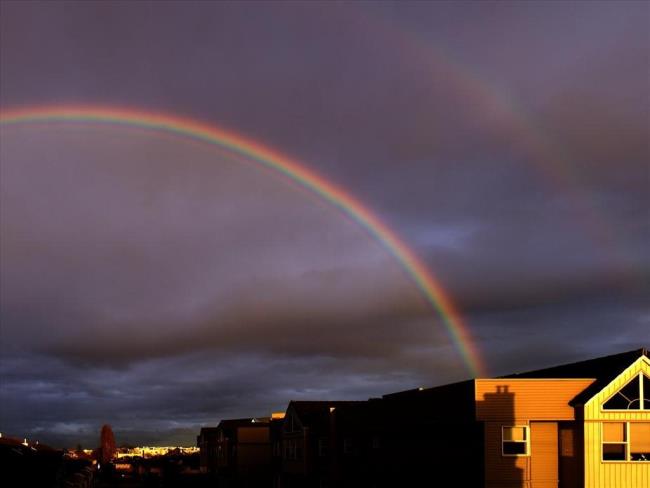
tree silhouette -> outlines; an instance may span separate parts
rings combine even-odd
[[[101,430],[100,441],[99,458],[101,463],[108,463],[113,459],[116,448],[116,445],[114,435],[111,426],[107,424],[103,425]]]

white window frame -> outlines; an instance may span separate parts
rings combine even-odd
[[[612,421],[608,422],[601,422],[600,431],[601,429],[601,463],[614,463],[629,462],[630,453],[629,452],[629,422],[623,421]],[[611,423],[619,424],[624,423],[625,440],[622,442],[609,442],[604,440],[604,426],[607,424],[613,424]],[[604,460],[604,451],[603,447],[605,444],[614,445],[625,445],[625,459],[621,460]]]
[[[530,430],[529,425],[501,425],[501,453],[503,457],[525,457],[530,456]],[[513,442],[522,443],[522,441],[510,441],[504,439],[504,428],[523,428],[524,430],[525,441],[523,441],[527,451],[523,454],[508,454],[504,452],[504,442]]]
[[[617,390],[604,400],[600,403],[600,411],[604,413],[611,412],[626,412],[649,411],[644,406],[645,400],[644,383],[643,378],[645,375],[641,370],[636,376],[636,381],[638,382],[639,394],[640,395],[639,402],[640,403],[639,408],[627,409],[605,409],[604,405],[616,395],[617,395],[622,388],[624,388],[634,380],[627,381],[627,383]],[[650,400],[650,392],[648,398]]]
[[[650,463],[650,461],[636,460],[631,460],[630,437],[630,423],[650,423],[647,421],[640,421],[636,422],[632,421],[611,421],[607,421],[601,422],[601,463],[629,463],[636,464],[641,463],[643,464]],[[608,423],[621,423],[625,424],[625,442],[604,442],[604,425]],[[603,460],[603,444],[625,445],[625,460]]]

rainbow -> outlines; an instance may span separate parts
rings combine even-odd
[[[227,149],[238,155],[242,155],[298,184],[326,201],[353,219],[364,228],[394,256],[421,292],[428,305],[441,317],[451,341],[461,356],[472,377],[486,376],[486,368],[466,326],[463,322],[459,313],[439,282],[434,278],[419,257],[387,226],[370,210],[344,189],[303,165],[278,152],[230,131],[180,116],[111,107],[93,106],[66,106],[42,106],[7,110],[0,113],[0,125],[58,122],[76,122],[118,125],[165,132],[190,138]]]

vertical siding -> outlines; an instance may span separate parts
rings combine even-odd
[[[646,357],[641,357],[628,368],[605,388],[585,404],[584,408],[585,488],[650,488],[650,462],[602,462],[601,457],[601,425],[603,421],[639,421],[650,422],[650,411],[602,411],[601,407],[603,402],[640,372],[650,376],[650,362]]]

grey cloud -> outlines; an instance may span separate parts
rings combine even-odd
[[[478,2],[417,4],[321,3],[99,3],[3,2],[0,18],[0,103],[3,108],[23,105],[97,103],[164,111],[218,124],[282,151],[340,184],[372,209],[413,248],[459,305],[493,373],[506,373],[633,348],[647,335],[648,222],[647,5],[641,2],[553,3]],[[73,442],[75,428],[88,443],[109,412],[134,409],[151,422],[141,429],[124,417],[114,420],[126,439],[191,441],[199,425],[223,417],[266,413],[293,397],[363,397],[414,386],[462,379],[467,375],[441,324],[424,305],[416,289],[389,253],[353,222],[254,166],[241,165],[231,154],[188,141],[117,128],[31,126],[0,131],[1,220],[2,422],[18,431],[56,432],[60,441]],[[187,399],[185,412],[172,407],[179,394]]]

